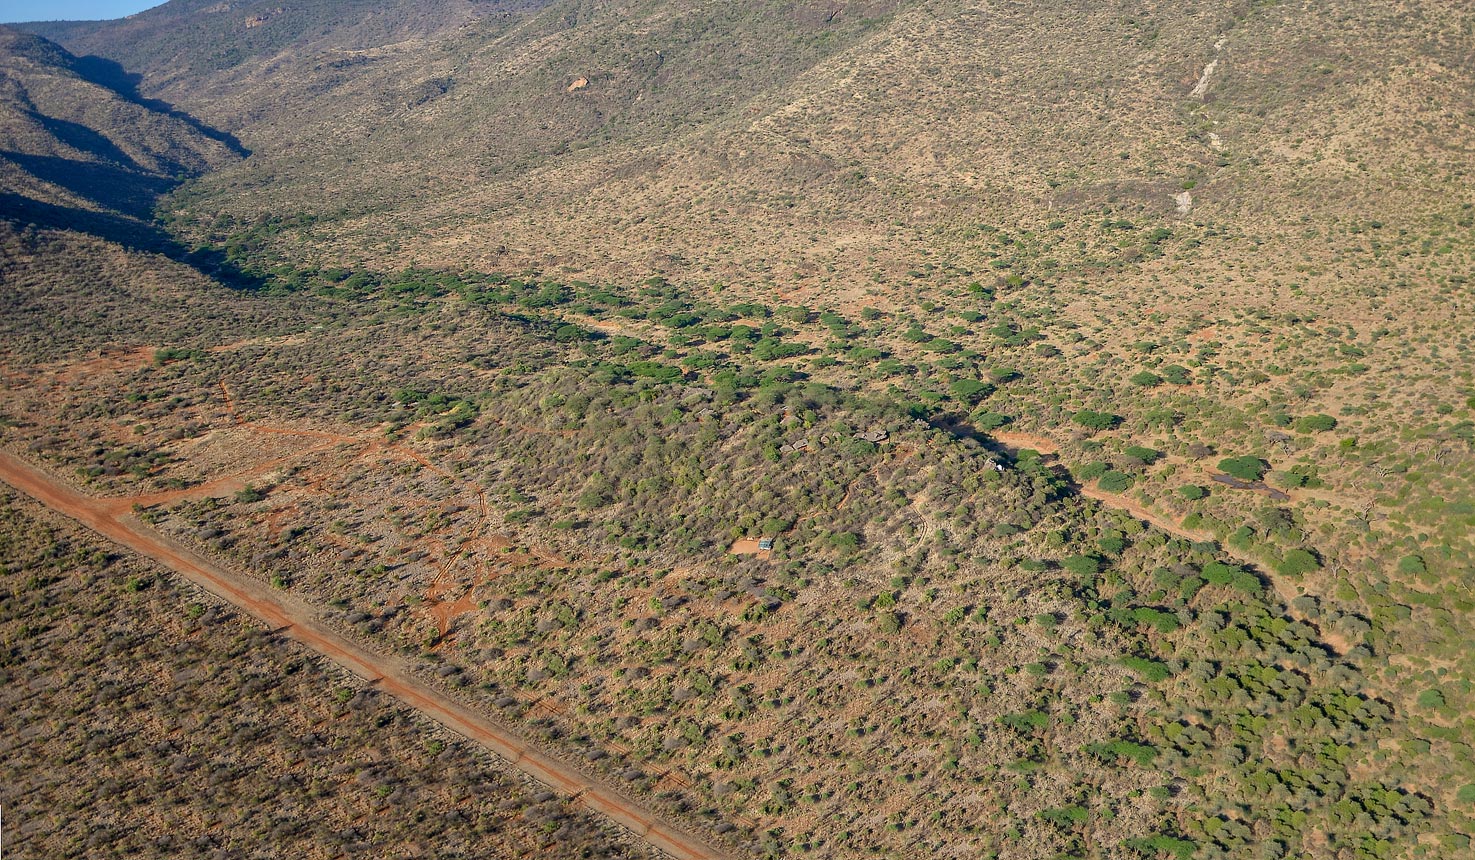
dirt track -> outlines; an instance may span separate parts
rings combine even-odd
[[[130,515],[117,513],[115,504],[85,496],[9,453],[0,450],[0,479],[55,511],[73,519],[113,541],[162,564],[337,663],[435,721],[491,750],[534,778],[626,828],[660,851],[683,860],[717,860],[726,856],[696,838],[662,821],[658,816],[614,790],[528,745],[522,738],[416,680],[402,661],[367,651],[325,627],[309,604],[270,590],[267,586],[233,572],[157,533]]]

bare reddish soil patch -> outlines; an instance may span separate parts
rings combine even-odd
[[[764,550],[760,548],[758,539],[746,538],[735,541],[728,550],[735,555],[754,555],[760,557],[767,557],[771,555],[771,550]]]
[[[1054,455],[1059,453],[1059,446],[1050,439],[1041,435],[1012,431],[998,431],[987,434],[992,438],[1006,446],[1013,448],[1028,448],[1044,454]]]
[[[130,350],[124,349],[105,349],[98,358],[68,365],[53,372],[52,380],[56,382],[69,382],[83,376],[136,370],[149,364],[154,358],[155,348],[146,346]]]

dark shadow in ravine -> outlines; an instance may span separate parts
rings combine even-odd
[[[140,220],[152,220],[154,204],[158,197],[178,186],[179,181],[170,177],[146,172],[116,163],[74,160],[52,156],[35,155],[0,150],[0,157],[13,162],[33,176],[110,210]]]
[[[251,154],[234,135],[210,126],[191,115],[162,100],[143,97],[138,88],[143,76],[128,71],[116,61],[93,55],[76,57],[73,67],[77,72],[88,80],[113,91],[130,101],[187,123],[199,133],[223,144],[236,154],[243,158]]]
[[[35,179],[61,189],[98,207],[76,206],[38,200],[11,189],[0,190],[0,219],[43,229],[73,231],[94,236],[132,251],[158,254],[191,267],[231,288],[250,290],[259,289],[265,282],[234,265],[220,252],[207,249],[191,250],[162,227],[154,217],[157,200],[200,172],[165,158],[159,170],[146,169],[105,135],[82,124],[33,112],[32,117],[59,141],[92,158],[78,159],[0,150],[0,162],[7,161]],[[139,75],[128,73],[120,64],[99,56],[76,57],[71,67],[84,78],[146,108],[184,122],[200,134],[220,142],[242,158],[251,154],[234,136],[218,130],[160,100],[143,98],[138,91]]]
[[[129,169],[138,170],[142,169],[137,163],[112,141],[101,133],[82,124],[49,116],[37,111],[28,111],[29,115],[39,124],[60,141],[75,149],[92,155],[100,159],[113,162]]]
[[[154,223],[120,214],[64,206],[40,201],[13,192],[0,192],[0,220],[12,221],[23,227],[29,225],[40,229],[73,231],[93,236],[116,244],[130,251],[158,254],[188,266],[229,287],[245,290],[259,289],[265,284],[261,278],[242,271],[226,259],[222,253],[206,249],[192,251]]]

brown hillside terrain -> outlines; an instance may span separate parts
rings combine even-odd
[[[111,211],[151,220],[154,197],[172,188],[183,177],[222,167],[240,158],[229,141],[186,118],[142,102],[97,75],[94,67],[43,39],[0,26],[0,184],[0,192],[23,195],[39,203]]]
[[[736,282],[833,282],[867,270],[870,255],[889,260],[941,249],[932,228],[980,222],[1033,224],[1102,207],[1171,223],[1179,217],[1175,197],[1191,184],[1191,217],[1232,224],[1269,240],[1304,217],[1407,220],[1459,200],[1468,141],[1460,134],[1470,110],[1468,11],[1461,3],[1419,2],[1194,5],[1138,3],[1080,8],[1067,2],[1010,6],[929,3],[797,5],[744,10],[718,3],[640,3],[588,13],[571,2],[477,18],[444,33],[384,31],[375,40],[345,29],[203,76],[220,89],[170,82],[179,58],[154,56],[141,20],[60,36],[64,43],[140,61],[141,87],[240,135],[256,157],[201,184],[184,209],[198,219],[307,212],[327,218],[304,237],[323,259],[511,268],[562,264],[595,274],[663,272]]]
[[[742,857],[1410,860],[1465,856],[1475,838],[1475,599],[1475,195],[1471,189],[1475,12],[1454,0],[1287,2],[823,2],[359,0],[176,0],[125,21],[28,25],[66,47],[5,30],[0,60],[0,445],[86,496],[75,504],[161,536],[376,660],[399,665],[461,712],[484,716],[633,801],[656,821]]]

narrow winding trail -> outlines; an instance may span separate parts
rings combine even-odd
[[[404,661],[369,651],[342,637],[320,621],[313,606],[230,570],[151,529],[131,515],[120,511],[115,500],[100,500],[82,494],[8,452],[0,451],[0,479],[56,512],[73,519],[110,540],[158,562],[370,682],[441,725],[485,747],[535,779],[627,829],[653,847],[678,860],[721,860],[726,856],[612,788],[531,746],[515,733],[437,691],[414,677]]]

